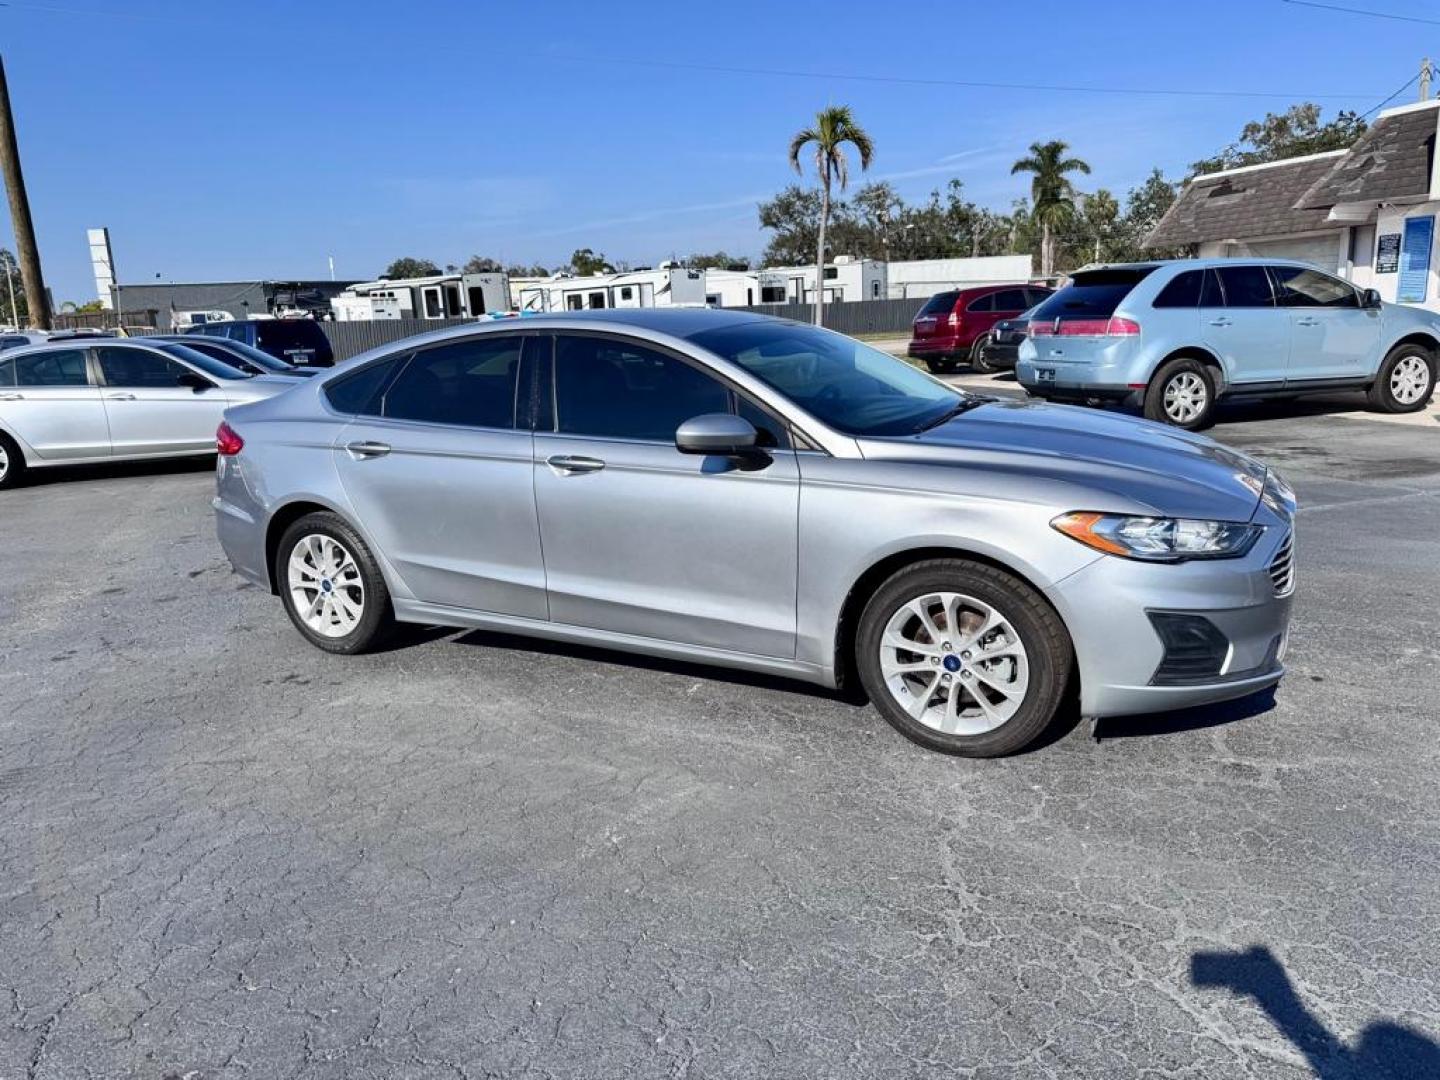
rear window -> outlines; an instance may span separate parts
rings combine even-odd
[[[280,320],[266,320],[256,325],[257,342],[263,347],[295,347],[319,349],[328,346],[328,340],[319,326],[313,321],[306,319],[296,319]]]
[[[1109,318],[1135,285],[1151,273],[1156,268],[1147,266],[1108,269],[1080,272],[1074,275],[1070,284],[1053,294],[1035,309],[1032,318],[1044,322],[1059,319],[1084,319]]]
[[[941,314],[947,314],[951,312],[959,295],[958,290],[936,294],[924,305],[918,314],[921,316]]]

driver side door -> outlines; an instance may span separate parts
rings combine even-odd
[[[534,440],[533,472],[551,620],[559,623],[762,656],[788,658],[795,656],[799,473],[784,427],[688,357],[619,335],[562,332],[554,337],[553,363],[542,365],[541,403]],[[773,441],[764,460],[745,465],[724,457],[682,454],[675,448],[674,433],[682,422],[700,414],[739,411]]]

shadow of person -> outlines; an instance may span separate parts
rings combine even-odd
[[[1225,989],[1254,1000],[1286,1038],[1304,1055],[1305,1059],[1320,1080],[1440,1080],[1440,1045],[1423,1033],[1389,1022],[1372,1023],[1361,1035],[1359,1043],[1351,1049],[1325,1027],[1300,999],[1282,965],[1267,948],[1256,946],[1242,952],[1196,952],[1191,958],[1191,981],[1196,987]]]

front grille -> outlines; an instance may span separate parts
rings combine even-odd
[[[1287,535],[1269,565],[1268,570],[1276,595],[1282,597],[1288,596],[1294,591],[1296,582],[1295,547],[1295,539],[1293,529]]]

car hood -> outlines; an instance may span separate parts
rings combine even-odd
[[[984,403],[931,430],[909,438],[860,439],[860,450],[867,458],[919,460],[929,464],[950,464],[1068,483],[1113,495],[1159,515],[1248,522],[1257,509],[1266,473],[1265,466],[1206,437],[1124,415],[1073,406],[1007,400]],[[1111,510],[1112,506],[1067,506],[1067,510]]]

